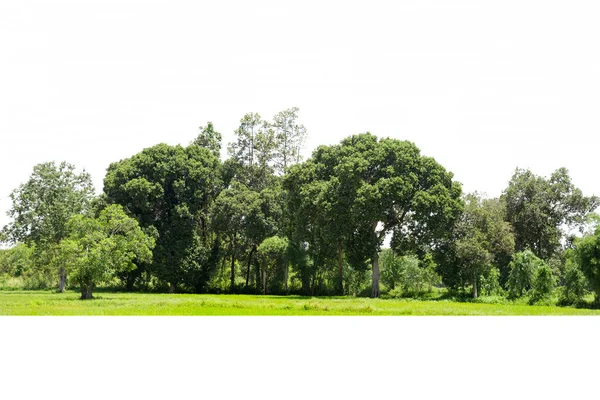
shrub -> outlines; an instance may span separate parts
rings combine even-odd
[[[528,250],[517,253],[509,265],[510,272],[507,283],[507,287],[511,298],[516,298],[524,296],[532,287],[535,276],[535,272],[537,268],[545,264],[544,262],[529,250]]]
[[[576,264],[569,260],[567,263],[564,276],[564,284],[559,299],[559,304],[570,305],[582,302],[586,292],[587,282],[583,273]]]
[[[544,264],[536,268],[533,284],[532,296],[530,302],[531,304],[540,303],[550,304],[552,296],[556,286],[556,278],[553,274],[551,269],[548,265]]]
[[[488,296],[504,296],[505,292],[502,288],[500,284],[500,272],[498,268],[491,268],[487,276],[487,277],[482,275],[480,278],[480,285],[482,294]]]

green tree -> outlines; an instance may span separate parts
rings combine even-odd
[[[222,135],[214,129],[213,123],[209,121],[205,127],[199,127],[200,132],[196,139],[191,143],[193,144],[207,149],[211,151],[214,156],[218,159],[220,159],[221,144],[222,140]]]
[[[35,166],[32,173],[27,182],[21,185],[11,193],[12,206],[7,213],[13,220],[3,229],[7,237],[12,243],[21,242],[28,244],[35,244],[38,260],[42,251],[47,257],[47,261],[51,261],[55,258],[56,250],[59,244],[68,234],[67,223],[73,216],[87,212],[94,195],[94,190],[90,175],[84,171],[78,174],[73,165],[63,162],[57,165],[53,162],[47,162]],[[57,268],[60,292],[64,292],[67,276],[65,266],[53,263]]]
[[[574,257],[579,267],[587,279],[591,288],[595,294],[595,303],[600,305],[600,227],[597,227],[593,233],[577,239],[575,243]]]
[[[108,169],[104,184],[107,202],[122,205],[127,214],[135,218],[145,232],[158,235],[152,263],[146,266],[156,277],[169,285],[170,291],[175,291],[178,285],[193,285],[198,292],[202,289],[211,273],[216,267],[216,262],[211,255],[215,246],[216,237],[209,227],[210,218],[209,208],[221,189],[220,164],[219,159],[208,149],[193,144],[187,147],[160,144],[146,149],[130,158],[111,164]],[[137,268],[144,268],[144,263],[139,263]]]
[[[135,266],[134,261],[150,262],[152,255],[152,250],[155,244],[153,238],[143,233],[136,220],[127,216],[120,205],[111,205],[101,211],[99,217],[95,218],[78,215],[73,217],[68,224],[71,235],[60,243],[59,259],[70,268],[74,279],[81,285],[81,299],[91,299],[94,286],[100,283],[105,282],[116,275],[116,273],[126,270],[133,270]]]
[[[291,198],[312,198],[307,208],[299,210],[298,214],[303,216],[311,226],[312,234],[324,238],[316,243],[325,244],[326,254],[332,254],[331,247],[343,243],[348,261],[353,267],[360,269],[369,261],[372,268],[372,297],[379,297],[379,251],[387,234],[393,232],[396,244],[407,242],[430,245],[439,237],[446,234],[448,227],[461,210],[460,185],[452,181],[452,175],[431,158],[421,156],[418,148],[412,143],[389,138],[379,140],[373,135],[367,133],[349,137],[336,146],[321,146],[313,154],[313,158],[304,163],[305,167],[297,167],[289,172],[295,178],[288,181],[288,188],[293,184],[301,184],[289,194]],[[314,241],[308,236],[309,250]]]
[[[273,172],[273,168],[272,164],[276,147],[276,142],[275,135],[268,123],[261,118],[259,114],[255,113],[247,113],[240,121],[240,126],[235,130],[236,141],[229,144],[228,151],[230,158],[229,167],[231,175],[251,189],[259,191],[267,187],[271,183]]]
[[[230,291],[235,292],[236,260],[241,248],[244,246],[246,239],[244,235],[247,232],[249,223],[255,222],[248,216],[259,213],[261,203],[259,193],[249,190],[246,186],[241,183],[234,181],[231,187],[222,191],[216,199],[212,206],[211,213],[211,226],[228,244],[231,262],[230,285]]]
[[[507,285],[510,297],[515,298],[521,297],[527,293],[533,286],[536,270],[545,264],[543,260],[538,257],[530,250],[526,250],[515,254],[513,259],[509,265],[510,271],[507,283]]]
[[[503,218],[501,203],[496,199],[485,199],[476,193],[464,195],[465,206],[464,211],[454,227],[454,247],[455,261],[458,266],[458,270],[443,271],[454,273],[458,272],[463,279],[471,284],[473,297],[478,298],[478,282],[481,276],[487,276],[494,265],[501,266],[505,259],[509,260],[514,248],[514,238],[510,225]]]
[[[574,259],[573,249],[567,252],[567,257],[564,275],[564,280],[559,302],[563,304],[576,304],[582,301],[585,295],[587,286],[586,278]]]
[[[542,302],[549,303],[555,290],[557,280],[548,264],[542,264],[536,269],[533,282],[531,302],[533,304]]]
[[[19,243],[8,249],[0,249],[0,274],[6,274],[15,277],[19,277],[25,275],[31,270],[33,261],[33,248],[23,243]]]
[[[276,114],[273,119],[272,126],[274,129],[277,146],[276,148],[275,163],[277,169],[282,175],[287,171],[287,167],[293,164],[301,161],[301,157],[300,153],[306,139],[307,134],[304,125],[297,123],[299,108],[294,107],[282,111]]]
[[[277,236],[273,236],[265,239],[260,245],[257,251],[263,263],[263,292],[266,296],[268,290],[269,276],[279,272],[280,274],[285,270],[287,262],[288,244],[288,240]]]
[[[550,259],[560,247],[560,240],[564,237],[564,233],[561,229],[565,226],[572,228],[577,227],[582,227],[586,215],[600,205],[599,198],[594,196],[588,197],[583,196],[581,190],[575,187],[571,181],[567,169],[561,168],[552,173],[549,179],[533,174],[530,170],[517,169],[501,197],[506,204],[506,219],[514,226],[516,251],[530,250],[539,257],[545,260]]]
[[[493,267],[489,271],[487,275],[483,275],[480,277],[481,285],[482,292],[486,295],[491,296],[503,296],[505,293],[500,283],[500,276],[501,274],[498,268]]]

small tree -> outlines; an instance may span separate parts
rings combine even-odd
[[[481,284],[481,290],[483,294],[490,296],[502,296],[505,294],[500,284],[500,273],[499,269],[494,267],[489,270],[487,276],[482,275],[480,278]]]
[[[66,283],[67,275],[65,266],[57,262],[54,258],[58,244],[68,235],[67,222],[75,215],[84,213],[89,210],[94,191],[90,175],[84,172],[77,174],[74,166],[65,162],[58,164],[51,162],[36,165],[28,181],[20,186],[11,193],[12,206],[8,213],[13,221],[4,228],[4,234],[12,243],[23,242],[29,245],[35,244],[35,258],[44,261],[39,263],[41,269],[46,269],[50,264],[56,267],[55,273],[59,279],[59,291],[64,292]]]
[[[593,235],[588,235],[575,241],[575,258],[581,270],[587,279],[592,289],[595,293],[595,303],[600,306],[600,227],[597,227]]]
[[[391,290],[395,289],[400,282],[402,278],[402,268],[403,266],[401,258],[395,255],[391,249],[383,249],[380,254],[380,257],[382,266],[381,279],[384,284]]]
[[[264,240],[258,248],[257,252],[263,263],[263,292],[266,296],[269,275],[272,275],[274,271],[280,271],[285,267],[285,263],[287,263],[287,258],[288,240],[277,236],[273,236]]]
[[[576,304],[582,301],[586,292],[587,282],[585,276],[576,263],[569,258],[567,258],[564,276],[564,286],[563,286],[559,301],[562,304]]]
[[[526,250],[515,254],[514,259],[510,262],[509,267],[510,270],[507,285],[510,297],[515,298],[521,297],[527,293],[532,288],[535,276],[536,269],[542,265],[545,265],[544,262],[529,250]]]
[[[553,274],[551,268],[546,264],[541,264],[535,271],[533,283],[533,287],[531,301],[532,304],[542,302],[549,303],[556,286],[556,278]]]
[[[143,233],[136,220],[127,216],[120,205],[112,205],[101,211],[98,218],[85,217],[80,215],[73,217],[68,223],[71,233],[68,239],[62,241],[60,245],[59,258],[70,270],[74,279],[81,285],[81,299],[91,299],[94,286],[114,277],[116,273],[135,269],[134,259],[141,262],[151,262],[154,239]]]

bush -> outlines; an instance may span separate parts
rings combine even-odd
[[[564,282],[559,299],[559,304],[566,305],[574,305],[582,302],[586,292],[587,282],[583,272],[579,269],[577,265],[569,260],[567,263],[564,276]]]
[[[548,265],[544,264],[536,268],[533,284],[533,288],[530,303],[533,304],[539,303],[550,304],[556,285],[557,278],[553,274],[551,269]]]
[[[480,284],[481,294],[487,296],[499,296],[501,297],[505,295],[505,292],[502,288],[500,284],[500,272],[498,268],[491,268],[487,276],[487,277],[482,275],[480,278]]]
[[[510,270],[507,285],[510,298],[518,298],[524,296],[533,286],[535,275],[535,271],[541,266],[546,264],[529,250],[528,250],[515,254],[513,259],[509,265]]]
[[[435,271],[436,265],[431,256],[427,255],[421,261],[415,256],[411,255],[401,256],[396,256],[390,249],[385,249],[380,256],[382,268],[382,283],[390,289],[390,297],[405,297],[419,295],[425,292],[431,292],[433,286],[441,283],[441,278]]]

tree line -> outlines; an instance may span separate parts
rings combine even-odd
[[[518,168],[499,198],[487,198],[477,193],[465,194],[453,175],[431,157],[423,156],[415,143],[366,133],[349,136],[338,144],[318,147],[306,161],[300,155],[308,132],[298,119],[298,107],[278,112],[269,122],[256,113],[245,114],[235,132],[235,140],[227,146],[227,159],[221,160],[222,136],[210,122],[201,128],[198,135],[188,146],[158,144],[108,166],[102,194],[95,196],[90,176],[66,162],[37,164],[28,180],[11,193],[10,223],[2,229],[2,239],[14,246],[0,252],[0,274],[20,279],[27,288],[80,288],[82,298],[92,298],[93,288],[103,284],[130,290],[150,290],[170,292],[330,295],[415,296],[440,287],[477,298],[481,294],[514,298],[526,296],[533,302],[547,302],[558,294],[564,304],[580,303],[589,289],[600,303],[600,225],[593,212],[600,204],[598,197],[586,197],[574,186],[565,167],[556,170],[548,179]]]

